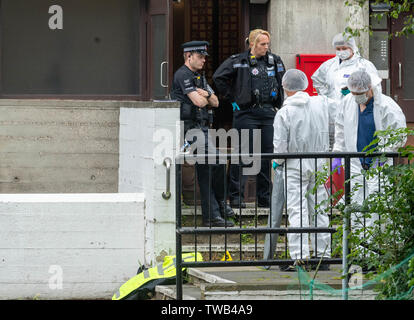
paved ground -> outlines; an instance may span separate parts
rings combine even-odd
[[[284,287],[298,285],[299,281],[298,272],[281,272],[277,266],[272,266],[268,271],[262,267],[220,267],[198,268],[196,269],[208,274],[237,283],[239,285],[260,285]],[[341,270],[341,266],[332,265],[329,271],[319,271],[316,275],[315,280],[328,285],[336,289],[340,289],[342,285]],[[312,280],[316,272],[315,271],[311,271],[307,273]]]
[[[203,300],[293,300],[303,299],[324,300],[341,300],[345,297],[342,294],[342,277],[340,265],[331,265],[330,271],[318,271],[315,277],[315,271],[308,272],[305,277],[301,277],[301,283],[299,280],[299,272],[281,272],[276,265],[267,270],[263,267],[220,267],[198,268],[190,268],[188,272],[190,276],[190,283],[183,285],[184,300],[190,299]],[[376,294],[370,287],[363,290],[359,290],[353,289],[348,292],[348,299],[353,300],[371,300],[375,299]],[[164,299],[164,297],[175,298],[175,285],[169,286],[161,286],[157,287],[158,299]],[[314,286],[311,288],[310,281],[315,278]]]

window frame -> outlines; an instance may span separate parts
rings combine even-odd
[[[0,63],[0,99],[37,99],[76,100],[117,100],[121,101],[124,100],[145,101],[149,100],[147,83],[146,79],[147,71],[146,57],[147,51],[146,47],[147,43],[147,21],[148,17],[147,10],[147,5],[139,0],[135,1],[141,2],[140,5],[141,9],[138,16],[138,30],[140,30],[138,43],[139,47],[138,71],[137,75],[141,81],[139,81],[139,94],[80,94],[8,94],[3,92],[3,75]],[[3,28],[3,22],[1,18],[3,14],[3,1],[0,0],[0,28]],[[3,39],[0,33],[0,60],[2,59]]]

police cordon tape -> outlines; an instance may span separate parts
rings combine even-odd
[[[144,300],[149,299],[155,295],[155,287],[158,285],[162,285],[175,284],[176,280],[176,256],[165,256],[164,261],[151,268],[143,270],[123,284],[118,291],[118,292],[113,295],[112,300]],[[202,254],[192,252],[183,254],[182,257],[183,261],[188,262],[199,261],[203,261]],[[187,270],[183,266],[182,271]]]
[[[318,299],[330,299],[342,296],[344,292],[344,289],[337,289],[316,280],[314,275],[313,277],[303,268],[299,266],[296,266],[298,277],[301,298],[312,300],[319,295]],[[349,295],[348,299],[354,299],[361,300],[363,292],[367,293],[367,290],[372,290],[378,300],[379,288],[375,287],[382,284],[385,279],[392,276],[396,272],[402,272],[401,269],[410,263],[410,261],[414,259],[414,252],[413,252],[402,261],[396,265],[391,267],[386,271],[380,274],[374,275],[374,277],[359,285],[347,288],[345,290]],[[398,292],[394,292],[394,296],[384,297],[380,299],[387,300],[414,300],[414,285],[411,284],[406,291]],[[288,290],[295,290],[297,284],[292,282],[288,287]],[[361,278],[364,275],[360,274]]]

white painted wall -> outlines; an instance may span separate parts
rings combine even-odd
[[[176,122],[179,118],[179,103],[158,102],[155,108],[120,108],[119,153],[119,179],[118,188],[119,192],[140,192],[145,194],[146,203],[145,212],[145,261],[146,265],[152,265],[156,262],[162,261],[164,256],[175,253],[175,170],[174,165],[176,133]],[[166,200],[161,196],[166,189],[166,168],[163,164],[163,159],[168,157],[173,161],[171,169],[170,182],[171,198]]]
[[[145,203],[143,193],[123,193],[121,194],[0,194],[0,299],[110,299],[123,283],[135,274],[140,263],[144,263],[144,243],[145,228],[144,218]]]

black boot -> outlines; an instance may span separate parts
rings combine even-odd
[[[221,217],[232,218],[236,217],[235,216],[235,214],[231,207],[226,203],[228,202],[222,201],[218,201]]]
[[[204,221],[203,219],[203,224],[202,222],[203,227],[234,227],[234,223],[233,222],[229,220],[225,220],[220,217],[218,217],[210,221]]]

